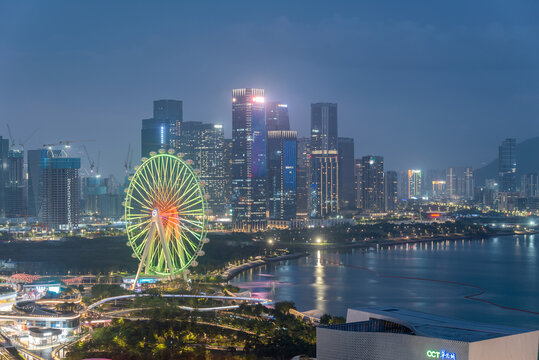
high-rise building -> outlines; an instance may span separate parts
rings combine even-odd
[[[212,124],[206,123],[201,124],[197,136],[197,143],[195,147],[196,155],[196,163],[200,171],[200,178],[205,184],[205,191],[209,196],[208,205],[214,214],[222,216],[225,212],[226,201],[225,192],[227,174],[225,172],[225,159],[224,154],[225,150],[224,133],[222,124]]]
[[[384,160],[382,156],[367,155],[361,158],[360,199],[360,207],[364,210],[377,213],[385,211],[385,197],[384,192],[385,188],[384,181]]]
[[[451,167],[446,170],[446,192],[450,199],[472,199],[474,190],[473,171],[472,167]]]
[[[313,151],[334,151],[338,150],[338,131],[337,108],[337,103],[316,103],[311,105],[311,146]]]
[[[516,178],[517,161],[516,156],[516,139],[512,138],[508,138],[504,140],[499,148],[498,168],[499,180],[498,179],[499,187],[499,192],[516,192],[517,183]]]
[[[9,176],[8,156],[9,150],[9,140],[5,139],[0,136],[0,216],[3,217],[6,215],[6,202],[5,193],[4,189],[8,180]]]
[[[432,180],[431,182],[432,186],[432,190],[429,197],[431,199],[440,199],[444,198],[447,193],[447,181],[443,180]]]
[[[296,209],[298,218],[305,218],[309,216],[310,210],[310,191],[311,179],[310,175],[311,161],[311,157],[310,138],[297,138],[297,167],[296,178],[297,186],[296,190],[297,194],[297,204]]]
[[[422,194],[422,171],[420,170],[408,170],[408,199],[414,199],[421,198]]]
[[[361,159],[355,159],[354,162],[354,177],[355,195],[354,199],[355,199],[356,208],[360,208],[361,206],[361,193],[360,189],[361,177]]]
[[[176,100],[159,100],[154,101],[153,118],[142,120],[141,141],[141,156],[148,156],[152,151],[157,152],[160,148],[177,150],[179,145],[179,137],[181,133],[181,127],[183,120],[183,105],[182,101]]]
[[[343,209],[349,208],[351,209],[356,207],[355,200],[354,171],[354,139],[346,137],[339,137],[338,140],[339,168],[339,188],[340,192],[339,196],[340,202],[340,208]]]
[[[232,195],[233,217],[234,221],[248,228],[256,228],[265,226],[266,212],[266,134],[264,89],[243,88],[232,90],[232,138],[233,142],[232,161]]]
[[[389,212],[390,211],[397,211],[398,201],[399,197],[398,196],[399,189],[398,188],[398,173],[395,171],[387,171],[384,181],[385,179],[384,185],[385,183],[385,210]]]
[[[83,205],[80,212],[84,215],[99,215],[100,199],[102,196],[107,194],[107,188],[106,179],[98,175],[91,175],[93,176],[83,177],[82,180],[82,191]]]
[[[521,196],[526,198],[539,197],[539,174],[535,173],[529,173],[521,176]]]
[[[297,132],[288,130],[281,130],[277,131],[268,131],[267,136],[267,186],[268,210],[270,219],[289,220],[296,218],[296,183],[297,147]]]
[[[316,103],[311,105],[311,184],[310,195],[311,217],[319,217],[324,218],[329,216],[336,215],[339,211],[339,174],[338,143],[338,135],[337,104],[333,103]]]
[[[180,137],[178,148],[178,152],[182,153],[184,154],[183,159],[186,160],[192,160],[193,162],[192,166],[199,169],[198,154],[196,149],[200,139],[201,134],[204,123],[197,121],[182,122],[182,133]]]
[[[286,130],[290,130],[289,117],[288,109],[288,105],[280,102],[266,102],[266,127],[267,131]]]
[[[8,155],[8,178],[5,183],[5,213],[7,218],[16,217],[22,217],[26,216],[25,182],[24,181],[24,150],[20,147],[9,150]]]
[[[310,217],[325,218],[333,215],[337,215],[339,211],[338,167],[338,155],[336,150],[323,151],[319,150],[312,150],[311,167],[311,189],[310,198],[311,210]]]
[[[223,153],[224,161],[225,183],[225,188],[224,192],[226,208],[226,216],[231,216],[232,214],[232,161],[233,143],[232,139],[224,139],[224,149]]]
[[[163,99],[165,100],[156,100],[153,104],[153,119],[168,123],[168,132],[169,146],[174,149],[178,149],[178,140],[181,133],[181,127],[183,120],[183,101],[177,100]]]
[[[79,175],[80,163],[80,158],[58,157],[52,157],[53,153],[49,152],[46,157],[41,157],[40,162],[40,170],[42,202],[40,210],[40,221],[49,226],[63,230],[68,230],[78,226],[79,218],[80,196],[80,182]]]

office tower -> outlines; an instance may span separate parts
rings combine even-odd
[[[297,170],[296,175],[297,189],[296,187],[297,204],[296,209],[298,218],[305,218],[309,216],[310,210],[310,191],[311,179],[310,175],[311,161],[311,157],[310,138],[297,138]]]
[[[473,169],[470,167],[451,167],[446,170],[446,191],[449,198],[454,199],[466,199],[468,200],[473,198],[474,185],[473,176]]]
[[[79,217],[80,195],[80,182],[79,175],[80,163],[80,158],[58,157],[53,157],[53,152],[48,152],[46,157],[41,157],[40,162],[40,170],[42,202],[39,217],[41,222],[51,227],[63,230],[69,230],[78,226]]]
[[[385,188],[384,181],[384,169],[383,167],[384,161],[382,156],[367,155],[361,158],[360,199],[360,207],[364,210],[377,213],[385,211],[385,197],[384,192]]]
[[[187,122],[182,122],[182,134],[180,135],[180,139],[178,148],[178,152],[183,154],[183,160],[191,160],[194,162],[192,164],[193,168],[199,168],[198,156],[196,149],[203,124],[202,122],[194,121]]]
[[[297,131],[292,131],[281,130],[277,131],[268,131],[267,136],[267,185],[268,211],[270,219],[289,220],[296,218],[296,179],[297,151]]]
[[[266,217],[266,135],[264,90],[251,88],[233,89],[232,96],[232,138],[233,142],[232,159],[232,195],[233,217],[234,221],[246,226],[245,229],[259,228],[264,226]]]
[[[224,184],[225,188],[224,192],[226,208],[225,215],[230,217],[232,214],[232,159],[233,143],[232,139],[224,139],[224,149],[223,153],[224,161],[225,183]]]
[[[280,102],[266,102],[266,127],[267,131],[284,130],[290,130],[289,118],[288,109],[288,105]]]
[[[164,100],[156,100],[153,104],[153,119],[161,121],[168,125],[168,132],[169,146],[174,149],[178,149],[178,139],[181,133],[181,127],[183,120],[183,101],[166,99]]]
[[[512,138],[508,138],[504,140],[499,148],[499,154],[498,171],[499,177],[498,181],[499,185],[499,192],[516,192],[516,170],[517,166],[516,151],[516,139]]]
[[[339,211],[339,172],[337,124],[337,104],[331,103],[317,103],[311,105],[311,184],[310,195],[311,217],[319,217],[324,218],[329,216],[336,215]]]
[[[25,186],[23,172],[24,174],[24,150],[20,147],[9,150],[8,155],[8,177],[5,182],[4,193],[5,191],[5,213],[7,218],[18,217],[22,217],[26,216]]]
[[[339,136],[338,141],[339,169],[339,189],[340,209],[347,208],[351,209],[356,207],[355,200],[354,173],[354,138],[340,137]]]
[[[331,151],[338,150],[337,103],[316,103],[311,105],[311,146],[313,151]]]
[[[396,171],[387,171],[384,181],[385,187],[385,211],[396,211],[398,204],[398,175]]]
[[[408,199],[414,199],[421,198],[422,192],[422,174],[421,170],[408,170]]]
[[[141,141],[141,155],[147,157],[152,151],[157,152],[160,148],[177,150],[179,145],[179,137],[181,133],[181,125],[183,121],[182,105],[182,101],[174,100],[159,100],[154,101],[153,118],[142,120]]]
[[[521,196],[526,198],[537,197],[539,196],[539,174],[535,173],[529,173],[521,176]]]
[[[311,161],[311,178],[312,178],[310,199],[311,207],[311,217],[321,218],[325,218],[333,215],[337,215],[339,211],[338,188],[338,158],[337,151],[333,150],[327,152],[327,154],[320,154],[313,149]]]
[[[209,197],[207,202],[209,207],[215,215],[221,215],[225,213],[226,200],[225,191],[226,186],[225,159],[224,153],[225,149],[224,133],[222,124],[212,124],[206,123],[200,125],[197,135],[197,142],[195,147],[196,155],[196,163],[200,171],[200,178],[205,184],[205,190]]]
[[[4,189],[8,180],[9,176],[8,160],[9,146],[9,140],[5,139],[0,136],[0,216],[3,217],[6,215],[6,204],[5,193]]]

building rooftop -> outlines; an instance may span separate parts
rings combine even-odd
[[[346,324],[329,326],[330,328],[348,331],[391,332],[397,332],[395,327],[385,325],[381,328],[378,326],[372,326],[373,320],[376,324],[380,320],[399,325],[400,330],[398,332],[405,333],[401,327],[409,329],[411,335],[439,338],[458,341],[471,342],[512,335],[528,332],[533,330],[527,330],[467,321],[455,319],[414,311],[392,307],[371,307],[365,308],[349,309],[347,320],[350,321]]]

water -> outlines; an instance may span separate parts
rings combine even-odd
[[[254,294],[271,298],[277,301],[294,301],[300,311],[317,309],[325,313],[346,316],[346,308],[372,306],[396,306],[456,318],[533,329],[539,329],[539,315],[505,309],[489,304],[464,298],[479,291],[474,287],[444,283],[437,280],[470,284],[484,289],[485,293],[477,297],[505,306],[539,313],[539,235],[507,236],[486,239],[434,242],[405,246],[394,246],[389,249],[368,252],[358,249],[335,251],[312,250],[310,257],[255,268],[243,273],[231,281],[234,285],[251,290]],[[399,276],[428,279],[437,281],[383,277],[378,275]],[[379,273],[366,270],[360,267],[365,267]]]

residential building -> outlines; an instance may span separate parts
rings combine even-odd
[[[366,211],[377,213],[385,211],[385,196],[384,192],[385,188],[384,175],[384,160],[382,156],[369,155],[361,157],[360,199],[360,208]]]
[[[399,197],[398,196],[398,173],[395,171],[387,171],[384,181],[385,189],[384,194],[385,192],[385,211],[397,211]]]
[[[339,170],[339,188],[340,192],[339,196],[341,209],[345,209],[347,208],[351,209],[356,207],[355,201],[354,170],[354,139],[346,137],[338,137]]]
[[[408,170],[408,199],[414,199],[421,198],[422,196],[422,171],[420,170]]]

